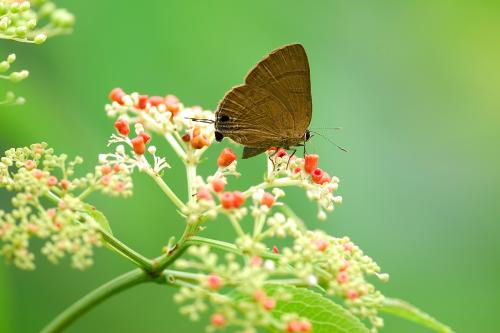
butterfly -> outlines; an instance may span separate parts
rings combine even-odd
[[[304,144],[311,136],[308,129],[312,115],[312,105],[309,64],[307,56],[303,46],[299,44],[292,44],[279,48],[260,61],[246,76],[243,84],[235,87],[225,94],[218,106],[215,113],[215,138],[219,143],[225,136],[244,146],[243,153],[243,160],[260,154],[272,147],[290,149]]]

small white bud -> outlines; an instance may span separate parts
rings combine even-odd
[[[124,145],[118,145],[116,148],[116,153],[120,154],[121,155],[125,154],[125,149]]]
[[[136,134],[140,134],[140,133],[144,132],[144,128],[142,124],[140,123],[136,123],[135,126],[135,130]]]
[[[317,218],[322,221],[326,220],[327,218],[327,217],[326,213],[322,210],[321,209],[318,213]]]
[[[265,269],[271,271],[275,269],[275,265],[274,261],[270,260],[266,260],[264,263],[264,265]]]
[[[39,34],[35,36],[34,41],[35,44],[41,44],[45,42],[47,38],[47,36],[46,35],[42,33],[43,34]]]
[[[155,155],[156,154],[156,150],[157,150],[156,146],[150,146],[148,147],[148,151],[151,155]]]
[[[315,275],[309,275],[307,279],[308,282],[310,286],[316,286],[318,282],[318,281]]]
[[[16,60],[16,56],[13,52],[13,54],[11,54],[7,57],[7,61],[10,65],[12,63]]]
[[[335,196],[334,198],[333,196],[333,201],[337,204],[341,204],[342,202],[342,197],[340,196]]]
[[[107,162],[107,155],[105,154],[99,154],[98,159],[101,164],[103,164]]]

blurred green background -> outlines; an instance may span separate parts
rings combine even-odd
[[[113,129],[103,110],[109,90],[116,86],[153,95],[176,94],[188,105],[198,104],[212,110],[228,88],[241,82],[248,69],[271,50],[290,42],[303,42],[310,60],[314,107],[312,127],[343,126],[343,132],[320,131],[351,151],[344,154],[317,135],[308,149],[321,155],[321,166],[339,177],[344,201],[325,223],[317,223],[315,208],[300,191],[294,191],[285,199],[293,205],[301,205],[301,214],[312,227],[320,227],[337,236],[348,235],[391,275],[390,283],[380,286],[386,295],[406,299],[461,332],[498,332],[500,300],[499,194],[500,178],[500,4],[492,1],[244,1],[158,1],[135,2],[101,1],[59,1],[78,17],[73,35],[51,39],[40,47],[0,41],[1,57],[15,50],[18,56],[17,67],[30,69],[30,78],[12,89],[29,99],[26,106],[0,109],[0,150],[46,140],[58,151],[85,157],[85,168],[90,171]],[[105,281],[132,268],[128,262],[103,249],[99,249],[93,267],[83,273],[70,269],[66,262],[56,267],[39,255],[35,272],[24,272],[0,262],[0,332],[36,332],[64,308]],[[179,314],[172,300],[172,290],[152,284],[130,289],[96,308],[67,330],[71,332],[203,332],[204,323],[192,324]],[[91,201],[109,217],[116,236],[150,257],[156,255],[170,236],[182,232],[182,220],[149,179],[137,174],[135,196],[129,200],[91,196]],[[242,189],[258,180],[264,169],[264,156],[238,164],[244,176],[231,184]],[[388,317],[383,332],[427,332],[410,323]],[[176,164],[165,176],[170,185],[185,194],[183,170]],[[233,236],[227,221],[211,223],[205,235]],[[8,197],[2,192],[0,206],[7,207]],[[228,143],[213,148],[212,157]]]

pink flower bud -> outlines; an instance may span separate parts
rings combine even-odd
[[[211,320],[212,325],[218,327],[223,327],[225,324],[225,318],[222,314],[216,313],[212,315],[210,320]]]
[[[123,105],[123,103],[122,98],[126,95],[122,89],[120,88],[115,88],[113,89],[112,89],[108,96],[110,100],[111,100]]]
[[[213,189],[216,193],[219,193],[223,191],[225,186],[225,184],[223,180],[219,178],[216,178],[211,181],[212,190]]]
[[[207,279],[207,283],[210,289],[217,290],[221,288],[222,286],[222,280],[218,275],[214,274],[210,274]]]

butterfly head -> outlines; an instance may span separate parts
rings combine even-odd
[[[310,140],[310,139],[313,135],[311,134],[310,130],[307,129],[304,134],[304,142],[306,142]]]

